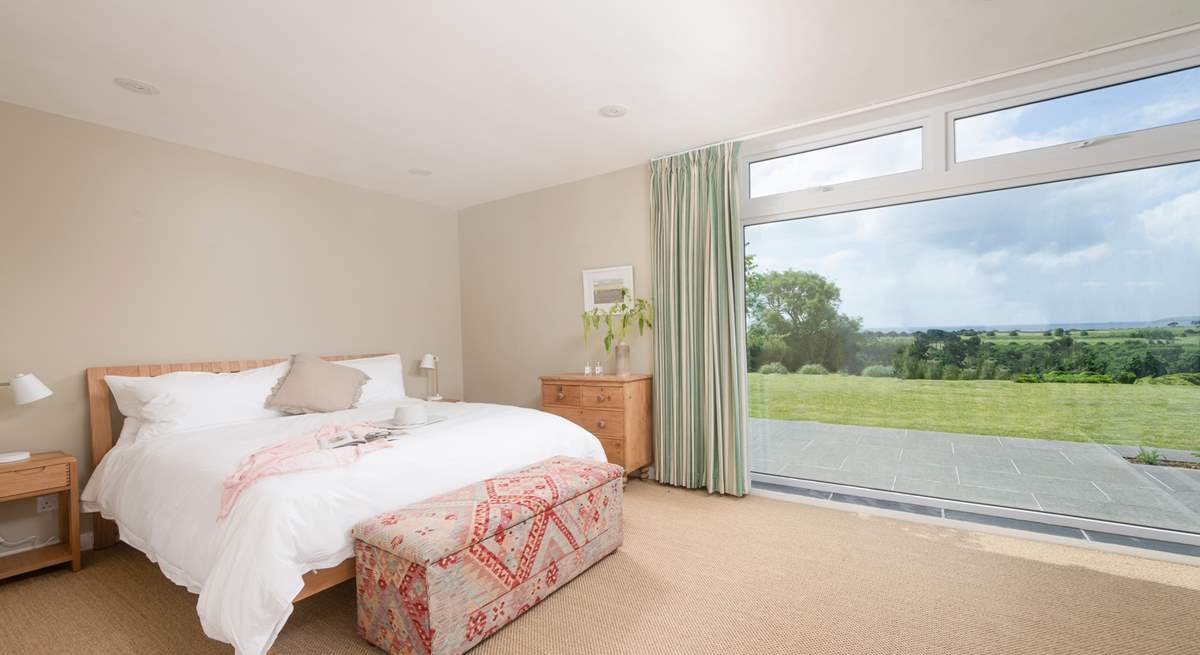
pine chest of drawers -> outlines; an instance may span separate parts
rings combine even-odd
[[[627,475],[653,464],[651,374],[624,376],[553,375],[540,377],[543,410],[571,420],[593,433],[601,441],[609,462],[624,467]]]

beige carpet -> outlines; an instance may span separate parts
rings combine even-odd
[[[625,546],[475,650],[472,655],[510,655],[540,653],[837,653],[1079,653],[1200,653],[1200,568],[755,497],[732,499],[676,490],[638,481],[627,486]],[[7,653],[227,653],[232,649],[204,638],[194,612],[195,597],[169,583],[143,556],[124,545],[87,556],[82,572],[54,571],[0,583],[0,651]],[[309,654],[378,653],[355,635],[354,590],[350,582],[299,604],[272,652]]]

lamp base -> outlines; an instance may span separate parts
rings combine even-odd
[[[31,454],[27,451],[14,451],[12,452],[0,453],[0,464],[20,462],[30,459]]]
[[[435,394],[426,398],[428,401],[432,401],[434,402],[443,400],[443,396],[439,394]]]

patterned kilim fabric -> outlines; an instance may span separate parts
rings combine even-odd
[[[521,614],[622,544],[622,468],[614,465],[562,457],[556,458],[376,517],[355,527],[359,634],[391,653],[435,655],[462,653]]]
[[[749,464],[746,441],[748,418],[746,366],[743,233],[738,217],[738,189],[737,144],[721,144],[651,162],[651,217],[653,277],[653,300],[655,307],[655,475],[660,482],[690,488],[706,488],[711,492],[742,495],[749,491]]]

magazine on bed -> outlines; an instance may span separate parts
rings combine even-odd
[[[321,449],[332,449],[367,444],[381,439],[390,440],[412,433],[413,430],[431,425],[446,420],[444,416],[432,416],[425,422],[417,425],[403,426],[388,422],[374,422],[369,425],[379,430],[364,434],[347,431],[318,439],[318,443]]]

